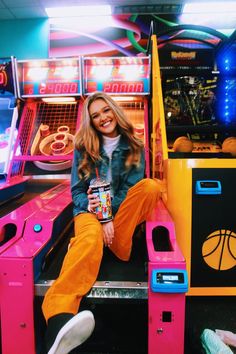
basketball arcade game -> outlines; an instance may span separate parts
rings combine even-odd
[[[80,59],[71,59],[60,60],[26,61],[17,63],[20,77],[20,87],[22,96],[25,100],[24,107],[19,127],[19,132],[13,154],[12,168],[20,163],[25,173],[31,173],[31,178],[37,178],[39,186],[45,180],[50,179],[55,180],[54,186],[0,219],[0,227],[2,240],[0,247],[1,289],[0,293],[2,350],[3,354],[18,354],[20,346],[22,352],[31,354],[36,352],[34,328],[34,284],[41,274],[43,266],[53,249],[61,240],[68,230],[72,222],[72,203],[68,176],[59,172],[68,172],[72,161],[72,140],[79,123],[81,87]],[[49,171],[49,175],[45,176],[45,171]],[[21,154],[16,153],[20,148]],[[27,163],[31,164],[27,169]]]
[[[185,270],[185,263],[180,251],[176,243],[173,223],[163,203],[160,201],[150,220],[146,221],[146,238],[148,257],[148,281],[146,284],[148,291],[148,352],[151,354],[158,354],[170,352],[183,353],[184,317],[184,298],[183,293],[187,291],[187,278]],[[148,102],[149,86],[149,57],[132,58],[84,58],[84,63],[85,81],[84,86],[86,95],[99,89],[112,95],[119,103],[133,123],[137,135],[143,138],[145,147],[146,163],[146,177],[150,177],[151,172],[150,161],[150,142],[151,126],[149,120]],[[100,74],[104,72],[107,78],[104,81],[104,73],[99,80],[96,76],[96,72]],[[123,291],[127,291],[125,283],[123,280],[124,287]],[[137,286],[132,289],[137,291]],[[164,242],[159,241],[164,238]]]
[[[235,154],[230,141],[227,145],[226,139],[235,136],[235,118],[229,107],[233,107],[229,100],[232,93],[230,86],[226,83],[223,89],[224,93],[222,102],[222,82],[225,75],[222,70],[218,71],[216,64],[216,48],[222,39],[216,32],[204,33],[209,36],[205,43],[204,51],[194,46],[198,43],[197,38],[191,48],[177,47],[178,32],[175,28],[174,42],[159,49],[161,72],[159,79],[159,93],[163,94],[164,107],[159,123],[156,127],[157,138],[156,143],[156,159],[155,163],[156,173],[161,173],[166,181],[167,187],[165,202],[174,220],[176,227],[177,240],[186,259],[190,286],[188,295],[207,295],[216,296],[235,295],[235,264],[234,239],[236,227],[234,213],[232,209],[232,201],[235,196]],[[183,29],[179,28],[183,44]],[[157,66],[152,69],[156,72],[160,70]],[[200,43],[202,47],[204,43],[201,37]],[[159,46],[162,41],[159,36]]]
[[[15,58],[11,57],[9,58],[0,58],[0,204],[5,202],[22,194],[24,190],[27,179],[22,176],[22,171],[18,165],[15,169],[11,169],[11,162],[13,155],[13,150],[17,135],[17,122],[18,118],[17,95],[18,88],[16,74],[16,62]],[[16,154],[20,154],[19,149]]]

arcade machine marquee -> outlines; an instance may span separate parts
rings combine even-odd
[[[215,53],[212,48],[203,50],[199,49],[185,48],[177,49],[174,44],[159,49],[160,66],[152,69],[159,72],[159,85],[158,94],[163,96],[163,105],[159,119],[156,123],[156,148],[154,165],[157,174],[163,177],[166,182],[167,190],[164,199],[176,225],[177,240],[186,259],[190,286],[188,295],[236,295],[235,250],[235,244],[236,227],[233,204],[235,197],[236,157],[235,90],[235,71],[226,59],[222,68],[217,65]],[[158,56],[156,45],[153,56]]]

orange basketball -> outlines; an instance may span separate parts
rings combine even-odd
[[[225,139],[223,143],[227,143],[228,142],[236,139],[236,137],[229,137]]]
[[[208,235],[202,247],[202,255],[205,262],[212,268],[218,270],[226,270],[230,269],[236,265],[236,234],[230,230],[226,230],[220,229],[222,230],[217,230],[212,233]]]
[[[173,145],[173,150],[176,152],[192,152],[193,148],[193,144],[192,141],[185,136],[181,136],[176,139]]]
[[[236,157],[236,137],[229,137],[225,139],[222,145],[222,151],[226,153],[231,153],[232,156]]]

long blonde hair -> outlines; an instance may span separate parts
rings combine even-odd
[[[130,147],[130,152],[127,157],[126,162],[127,167],[133,164],[138,166],[140,162],[141,152],[143,148],[143,142],[134,135],[134,129],[132,124],[126,116],[120,106],[108,95],[102,92],[97,92],[87,98],[84,103],[82,113],[81,123],[74,140],[75,148],[81,151],[83,155],[83,158],[78,168],[79,175],[88,178],[91,171],[91,163],[95,163],[101,159],[100,153],[101,135],[94,127],[89,113],[89,109],[91,104],[98,99],[103,99],[112,110],[117,121],[118,129],[119,133],[126,138]]]

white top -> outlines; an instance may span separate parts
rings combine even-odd
[[[106,153],[109,158],[109,165],[107,174],[106,178],[107,182],[111,182],[112,178],[111,167],[111,159],[113,151],[115,150],[119,143],[121,135],[119,135],[113,138],[109,137],[103,135],[103,146]]]

